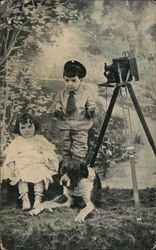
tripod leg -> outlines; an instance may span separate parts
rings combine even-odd
[[[140,207],[140,203],[138,189],[136,174],[135,165],[133,156],[130,157],[131,172],[132,176],[133,188],[133,192],[135,204],[136,210],[137,221],[140,222],[141,222],[141,218]]]
[[[137,112],[139,118],[144,130],[150,144],[155,155],[156,155],[156,147],[154,143],[154,141],[152,137],[148,127],[147,125],[141,109],[137,99],[134,92],[132,87],[130,83],[128,83],[127,86],[129,93],[133,102],[135,108]]]
[[[109,106],[104,120],[100,133],[98,139],[97,144],[95,148],[94,152],[90,165],[90,167],[93,167],[96,159],[96,157],[98,153],[99,148],[101,144],[107,128],[113,109],[117,96],[119,92],[120,87],[118,85],[114,90]]]

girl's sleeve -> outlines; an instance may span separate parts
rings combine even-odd
[[[46,164],[49,169],[55,172],[58,172],[59,162],[57,155],[55,152],[55,145],[49,142],[44,136],[40,136],[42,141],[41,144],[42,142],[42,153],[46,161]]]

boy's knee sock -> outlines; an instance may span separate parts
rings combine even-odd
[[[84,157],[81,157],[73,154],[72,157],[72,159],[77,160],[82,163],[83,161],[84,163]]]

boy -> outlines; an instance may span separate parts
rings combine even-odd
[[[63,76],[65,81],[65,86],[56,96],[55,100],[50,109],[50,113],[52,113],[57,119],[59,124],[60,134],[60,143],[62,154],[64,159],[70,157],[80,160],[81,162],[85,159],[88,149],[88,130],[92,127],[93,123],[92,119],[93,119],[97,109],[93,100],[88,90],[83,88],[82,80],[86,74],[86,70],[84,66],[78,61],[73,60],[65,63],[64,68]]]

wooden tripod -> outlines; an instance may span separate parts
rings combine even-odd
[[[121,87],[124,87],[128,89],[129,93],[137,113],[145,133],[150,144],[155,155],[156,155],[156,147],[154,141],[152,137],[149,129],[147,125],[143,114],[137,99],[135,95],[134,91],[130,83],[126,82],[125,82],[117,85],[115,88],[107,111],[98,139],[95,149],[90,165],[90,167],[93,167],[98,153],[99,148],[102,142],[112,113],[118,94]],[[141,221],[140,204],[138,189],[136,174],[134,159],[134,154],[133,152],[130,156],[131,171],[132,175],[133,189],[135,203],[136,209],[137,221]]]

